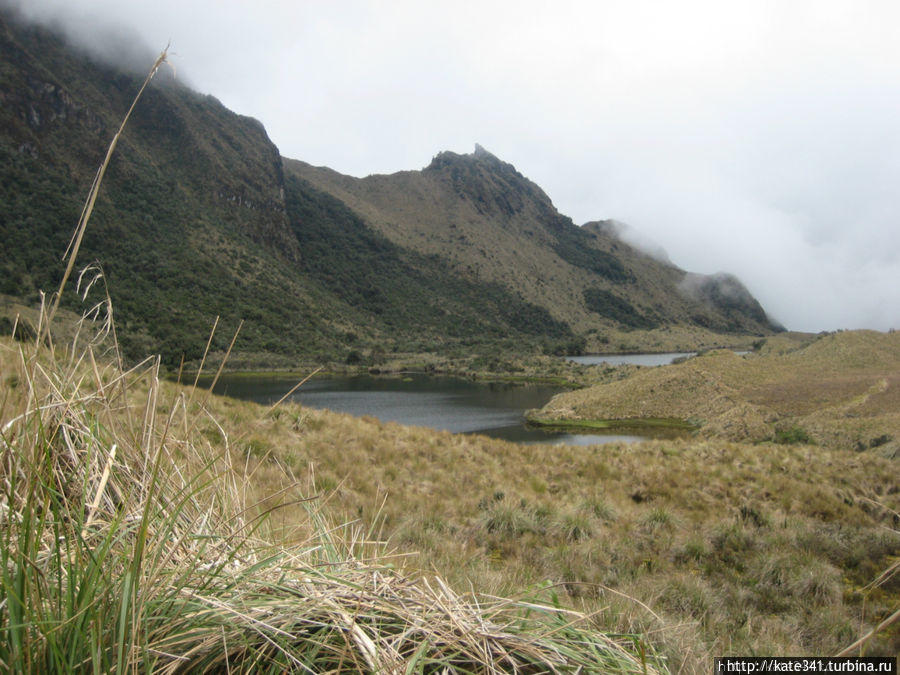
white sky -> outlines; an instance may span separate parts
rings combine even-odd
[[[237,112],[261,119],[283,155],[358,176],[424,167],[438,151],[471,152],[476,141],[541,185],[562,212],[578,222],[615,217],[663,246],[677,265],[696,272],[730,271],[740,277],[775,319],[796,330],[900,327],[900,2],[712,0],[706,2],[492,1],[184,0],[12,0],[35,18],[58,18],[97,50],[111,52],[109,31],[159,51],[171,39],[178,76]]]

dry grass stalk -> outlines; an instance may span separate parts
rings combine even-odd
[[[48,314],[48,324],[54,318],[67,282],[72,273],[79,249],[96,201],[103,178],[119,139],[132,113],[146,88],[161,66],[167,61],[168,46],[160,54],[150,70],[123,119],[107,150],[105,157],[95,176],[86,201],[71,240],[63,257],[68,259],[66,269],[54,298],[52,306]]]

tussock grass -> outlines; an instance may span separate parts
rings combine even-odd
[[[0,669],[21,672],[524,672],[658,672],[643,641],[627,636],[608,636],[594,628],[588,615],[562,608],[550,591],[536,598],[511,600],[458,594],[439,578],[404,574],[369,530],[330,521],[326,506],[296,486],[273,440],[221,421],[213,414],[208,393],[161,382],[158,356],[127,370],[120,363],[108,295],[94,306],[66,344],[55,342],[54,317],[104,172],[102,166],[73,239],[74,247],[58,293],[40,314],[32,342],[0,341]],[[257,501],[250,486],[261,480],[260,467],[281,471],[291,485]],[[293,544],[280,545],[273,519],[288,498],[298,516],[291,521]],[[268,418],[298,429],[313,425],[302,418],[271,414]],[[99,273],[78,284],[84,295],[102,286]]]
[[[896,462],[873,454],[797,445],[752,445],[693,439],[582,447],[521,446],[493,439],[437,432],[289,405],[282,420],[266,420],[260,427],[301,478],[314,461],[317,475],[333,476],[329,506],[335,513],[373,523],[377,516],[396,546],[420,553],[404,564],[433,569],[458,588],[470,582],[478,592],[504,596],[549,583],[558,589],[561,602],[592,615],[595,627],[648,637],[674,671],[708,672],[713,656],[725,653],[834,654],[883,624],[900,605],[900,574],[888,575],[900,551],[900,538],[894,514],[900,510]],[[895,653],[899,645],[895,622],[876,632],[863,648],[866,655]],[[257,488],[277,489],[281,468],[260,465]],[[254,405],[229,400],[225,418],[246,419]],[[290,423],[296,414],[316,423],[295,428]]]
[[[157,358],[126,372],[94,355],[94,345],[60,359],[43,345],[1,342],[3,378],[18,385],[5,388],[2,411],[0,593],[0,666],[31,672],[158,670],[163,672],[240,670],[324,672],[328,670],[417,671],[444,668],[477,672],[543,672],[581,667],[641,673],[647,665],[612,639],[578,625],[585,616],[540,601],[478,600],[455,593],[441,579],[418,579],[392,570],[390,556],[380,557],[365,533],[333,525],[319,506],[306,502],[305,539],[287,548],[267,542],[266,504],[247,504],[245,465],[238,464],[224,431],[220,445],[195,430],[209,411],[187,390],[160,383]]]

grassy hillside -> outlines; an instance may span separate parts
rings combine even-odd
[[[4,522],[0,547],[7,572],[0,580],[0,663],[34,673],[93,661],[106,669],[125,662],[141,669],[166,666],[280,669],[295,659],[315,669],[453,664],[486,673],[518,659],[536,669],[585,667],[587,672],[642,672],[641,660],[657,652],[672,672],[708,672],[712,656],[724,654],[834,654],[871,632],[900,606],[897,462],[868,453],[800,445],[751,445],[717,441],[664,441],[584,447],[520,446],[491,439],[405,427],[287,404],[273,411],[160,381],[154,361],[126,374],[107,361],[96,341],[90,351],[58,347],[57,354],[3,338],[0,342],[0,393],[6,503],[17,516]],[[868,638],[863,653],[891,655],[900,648],[896,621]],[[66,575],[45,574],[66,560]],[[78,594],[66,580],[81,579]],[[490,600],[511,595],[522,601]]]
[[[116,363],[104,324],[87,322],[69,342],[0,340],[0,477],[3,508],[0,517],[0,667],[14,672],[400,672],[595,672],[652,673],[666,670],[640,636],[607,635],[592,624],[590,617],[561,606],[553,593],[535,591],[525,599],[502,599],[455,592],[440,577],[397,570],[403,558],[374,539],[376,530],[332,519],[340,514],[314,493],[318,488],[312,474],[302,484],[283,471],[273,484],[268,471],[281,460],[248,436],[260,425],[281,417],[256,408],[253,423],[242,429],[220,415],[230,413],[228,402],[159,380],[159,359],[152,358],[125,372]]]
[[[551,317],[547,310],[523,299],[496,283],[476,282],[457,275],[443,263],[397,245],[369,227],[339,200],[318,190],[305,181],[289,173],[286,182],[286,204],[290,226],[304,254],[298,266],[304,274],[346,304],[353,312],[345,312],[345,325],[349,331],[367,315],[385,327],[387,345],[394,347],[401,343],[404,351],[422,349],[442,340],[451,343],[466,337],[478,336],[483,340],[499,340],[511,334],[536,338],[563,339],[573,336],[568,325]],[[419,335],[419,345],[403,341],[404,336]]]
[[[900,451],[900,334],[865,331],[848,331],[797,340],[793,336],[775,337],[758,344],[759,350],[742,356],[726,351],[711,352],[668,367],[641,370],[627,379],[559,395],[533,416],[538,419],[565,421],[677,418],[695,423],[702,437],[743,441],[810,442],[831,448],[861,450],[876,449],[880,453],[896,457]]]
[[[697,439],[581,447],[522,446],[477,436],[455,435],[289,405],[263,420],[254,404],[216,399],[210,403],[224,429],[241,429],[240,450],[257,473],[252,485],[259,494],[273,494],[296,478],[313,483],[335,514],[373,524],[398,552],[417,552],[402,563],[408,569],[437,571],[454,587],[507,596],[549,587],[564,603],[592,615],[593,624],[607,631],[645,634],[667,658],[672,671],[708,672],[712,656],[724,654],[834,654],[866,634],[900,607],[900,536],[895,515],[900,509],[896,462],[870,453],[802,445],[756,445]],[[894,654],[900,646],[896,623],[866,643],[865,654]],[[289,541],[303,509],[287,506],[272,521]],[[219,433],[211,422],[200,427],[207,436]]]

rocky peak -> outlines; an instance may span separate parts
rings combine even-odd
[[[470,154],[460,154],[450,151],[444,151],[437,154],[424,172],[451,182],[454,190],[459,196],[472,202],[481,215],[509,217],[521,212],[531,210],[546,216],[558,216],[548,196],[537,186],[520,173],[513,165],[498,158],[479,144],[475,144],[474,152]]]

